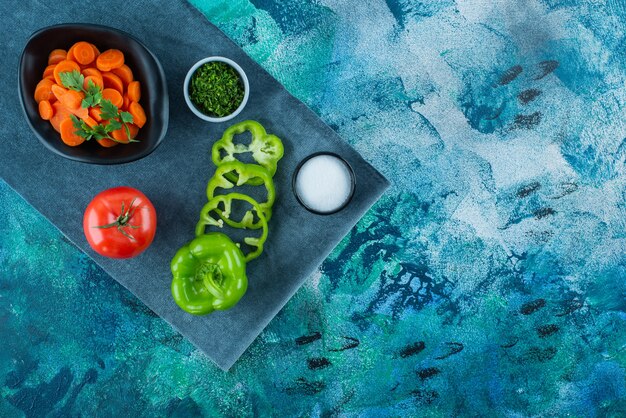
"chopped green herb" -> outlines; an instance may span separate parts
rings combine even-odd
[[[243,100],[245,91],[243,83],[238,73],[234,68],[227,64],[222,62],[208,62],[199,67],[194,73],[190,81],[189,90],[190,99],[201,112],[212,117],[223,117],[233,113],[239,106]]]
[[[74,90],[79,91],[83,91],[84,76],[76,70],[72,70],[71,72],[63,72],[59,73],[60,79],[64,87]]]
[[[82,107],[85,108],[92,107],[98,105],[102,100],[102,90],[98,86],[94,84],[92,80],[89,80],[87,89],[85,92],[85,98],[82,102]]]
[[[111,101],[107,100],[102,100],[101,103],[101,111],[100,115],[102,119],[113,119],[118,117],[118,109]]]

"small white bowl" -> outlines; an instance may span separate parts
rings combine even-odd
[[[202,59],[193,65],[186,75],[184,82],[184,94],[185,100],[188,106],[193,113],[200,118],[206,121],[217,123],[227,121],[237,116],[243,109],[246,105],[249,97],[249,81],[243,69],[235,62],[227,58],[219,56],[214,56]],[[195,107],[189,96],[189,85],[191,78],[197,69],[202,65],[208,62],[223,62],[234,68],[238,73],[244,85],[244,96],[242,101],[238,108],[231,114],[223,117],[212,117],[205,114]]]

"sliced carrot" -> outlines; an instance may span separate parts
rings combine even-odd
[[[123,103],[122,108],[123,110],[127,110],[130,103],[131,102],[129,98],[128,99],[128,94],[124,94],[123,99]]]
[[[84,80],[83,88],[86,90],[88,88],[89,84],[90,81],[101,89],[105,88],[104,87],[104,85],[102,77],[94,76],[86,76]]]
[[[101,111],[100,107],[91,107],[88,112],[89,112],[89,116],[98,122],[102,120],[101,115],[100,117]]]
[[[139,103],[131,101],[129,106],[128,111],[133,117],[133,123],[137,125],[139,128],[143,127],[147,120],[145,112],[143,108]]]
[[[69,146],[77,146],[83,143],[85,139],[74,132],[76,132],[76,128],[73,123],[73,121],[69,118],[63,120],[60,124],[60,128],[61,138],[64,143]]]
[[[57,98],[61,105],[69,112],[73,114],[82,119],[89,117],[89,113],[88,109],[82,107],[82,101],[84,98],[84,93],[71,90],[64,89],[61,87],[54,85],[52,88],[54,94]]]
[[[111,132],[111,136],[115,139],[124,143],[129,143],[129,138],[125,128],[123,127],[119,129]],[[128,124],[128,129],[130,134],[130,138],[134,139],[139,131],[139,127],[134,124]]]
[[[124,63],[124,54],[120,50],[114,49],[109,49],[109,50],[102,52],[98,57],[96,61],[96,67],[101,71],[110,71],[113,69],[121,67]]]
[[[103,99],[111,101],[112,104],[119,108],[123,105],[123,98],[121,94],[117,90],[110,88],[106,88],[102,90],[102,95]]]
[[[50,98],[54,96],[52,89],[54,85],[54,82],[48,79],[42,79],[37,85],[35,89],[34,96],[35,101],[38,103],[44,100],[50,100]]]
[[[102,76],[104,83],[104,88],[112,88],[118,91],[119,93],[123,94],[124,86],[122,80],[116,75],[111,72],[102,72]]]
[[[83,68],[82,73],[85,77],[90,76],[96,76],[102,78],[102,73],[96,68],[92,67],[88,67],[84,69]]]
[[[79,107],[75,109],[69,109],[70,112],[79,118],[83,120],[85,120],[90,117],[89,112],[87,108]]]
[[[74,44],[73,49],[73,55],[77,62],[82,65],[87,65],[93,62],[95,58],[95,52],[91,44],[86,42],[82,41]]]
[[[112,69],[111,72],[118,76],[121,79],[125,86],[127,86],[134,80],[132,70],[125,64],[121,66],[122,67]]]
[[[104,138],[96,141],[102,146],[106,148],[112,147],[118,145],[118,142],[116,142],[112,140],[107,138]]]
[[[67,90],[65,94],[64,94],[59,97],[57,96],[58,100],[71,111],[78,110],[81,106],[82,101],[85,97],[84,93],[73,90]]]
[[[130,100],[138,103],[141,97],[141,90],[139,81],[132,81],[128,86],[127,90],[128,96]]]
[[[73,52],[74,50],[74,45],[72,45],[68,50],[66,56],[66,60],[73,61],[73,62],[77,62],[75,57],[74,56]]]
[[[53,92],[47,99],[51,104],[57,101],[57,99]],[[53,82],[54,83],[54,80],[51,78],[46,78],[43,80],[49,80]],[[52,84],[55,85],[57,85],[56,84]]]
[[[99,54],[100,56],[100,52],[99,50],[95,45],[90,43],[91,46],[94,51],[94,53],[96,57],[96,59]]]
[[[49,54],[48,61],[48,65],[52,65],[57,64],[57,63],[66,59],[67,53],[65,50],[61,49],[55,49]]]
[[[83,120],[86,124],[92,128],[93,128],[98,125],[98,122],[91,117],[87,116],[86,118],[83,118]]]
[[[55,130],[60,133],[60,123],[64,120],[70,118],[71,112],[64,107],[59,101],[52,103],[53,111],[53,117],[49,120]]]
[[[53,75],[54,67],[55,69],[56,64],[51,64],[46,67],[42,75],[43,79],[44,78],[48,76]]]
[[[62,83],[59,74],[63,72],[67,72],[76,71],[80,72],[80,67],[76,62],[65,60],[58,63],[54,69],[53,73],[55,80],[57,84],[62,85]]]
[[[122,127],[121,129],[116,130],[111,132],[111,136],[116,140],[123,143],[128,143],[129,141],[125,131]]]
[[[53,94],[56,98],[58,100],[63,96],[64,96],[68,89],[65,89],[65,88],[53,83],[51,87],[51,90]]]
[[[54,114],[54,111],[52,106],[50,102],[46,100],[42,100],[41,102],[40,100],[38,107],[39,113],[42,119],[45,120],[50,120]]]
[[[139,132],[140,128],[135,124],[131,124],[133,123],[129,124],[128,125],[130,131],[131,137],[131,138],[135,139]]]

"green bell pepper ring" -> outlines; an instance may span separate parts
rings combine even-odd
[[[244,242],[251,247],[256,247],[255,250],[245,255],[245,261],[248,262],[256,258],[262,253],[264,244],[268,235],[268,228],[264,213],[259,204],[249,196],[237,193],[232,193],[224,195],[218,195],[213,198],[201,209],[199,222],[197,223],[195,232],[197,237],[206,234],[206,228],[212,226],[223,229],[224,223],[234,228],[253,229],[262,228],[261,236],[257,237],[248,237],[244,238]],[[241,220],[237,221],[230,219],[233,199],[248,202],[257,214],[259,220],[255,222],[251,211],[247,211]],[[211,215],[214,211],[220,216],[217,218]]]
[[[281,141],[277,136],[267,133],[263,126],[258,122],[251,120],[247,120],[233,125],[226,129],[221,139],[214,143],[212,150],[212,160],[217,167],[226,162],[237,161],[237,154],[250,152],[256,163],[267,169],[272,178],[276,171],[278,161],[283,157],[284,151],[284,147]],[[252,137],[251,141],[249,145],[239,144],[234,144],[233,140],[234,135],[242,133],[246,131],[250,132]],[[251,185],[259,185],[263,184],[261,179],[255,178],[251,178],[246,182]],[[231,173],[227,173],[226,177],[235,183],[236,177]]]
[[[261,179],[262,183],[265,187],[267,192],[267,200],[259,204],[264,213],[266,220],[270,220],[272,213],[271,209],[275,199],[275,190],[273,181],[268,171],[261,166],[253,164],[245,164],[238,161],[230,161],[218,166],[214,175],[207,184],[207,197],[209,201],[215,196],[215,190],[219,188],[227,189],[231,189],[236,186],[241,186],[247,183],[249,179],[257,178]],[[236,173],[237,176],[234,182],[226,178],[227,173]]]
[[[240,300],[247,290],[246,262],[243,253],[225,234],[215,232],[197,237],[178,250],[171,262],[171,269],[173,276],[171,290],[174,300],[180,308],[191,314],[198,315],[208,314],[216,310],[225,310],[231,308]]]

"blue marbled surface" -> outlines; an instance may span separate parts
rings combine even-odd
[[[624,1],[560,1],[396,0],[346,1],[196,0],[191,2],[387,176],[394,185],[381,201],[366,215],[228,373],[224,373],[102,271],[4,183],[0,182],[0,335],[0,416],[248,416],[255,415],[372,416],[531,415],[618,416],[626,414],[626,11]]]

